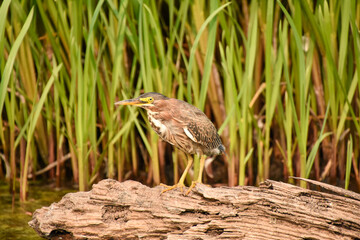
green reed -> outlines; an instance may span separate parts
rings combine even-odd
[[[135,97],[144,92],[154,91],[192,103],[205,112],[218,128],[227,153],[216,160],[222,167],[213,170],[217,183],[231,185],[257,184],[268,178],[292,181],[288,176],[300,176],[319,180],[328,179],[333,183],[338,179],[345,182],[345,187],[352,187],[352,179],[360,185],[359,167],[359,103],[360,77],[356,68],[360,62],[359,17],[360,2],[350,1],[340,4],[335,1],[321,1],[311,5],[306,1],[289,1],[283,5],[281,1],[188,1],[114,1],[110,0],[94,1],[36,1],[4,0],[0,7],[0,68],[1,72],[0,93],[0,136],[1,146],[0,177],[7,179],[12,190],[21,192],[21,199],[25,199],[29,179],[49,178],[61,186],[67,176],[72,176],[71,181],[84,191],[102,178],[135,179],[154,186],[162,182],[170,184],[177,180],[187,162],[183,154],[165,143],[150,129],[145,112],[133,107],[117,107],[113,104],[119,100]],[[196,163],[188,179],[188,184],[199,170]],[[212,182],[210,174],[205,181]]]

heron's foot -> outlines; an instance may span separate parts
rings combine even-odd
[[[192,184],[191,185],[185,194],[186,195],[188,195],[191,191],[196,185],[198,183],[202,184],[208,187],[211,187],[211,185],[205,184],[201,182],[203,181],[197,181],[199,180],[195,181],[192,181]]]
[[[180,188],[181,193],[183,193],[183,188],[186,186],[182,183],[178,183],[172,186],[169,186],[165,184],[160,183],[160,186],[166,187],[165,189],[161,191],[160,195],[164,193],[165,192],[169,191],[176,188]]]
[[[201,181],[195,180],[197,181],[192,181],[192,184],[191,185],[185,194],[186,195],[188,195],[191,191],[196,185],[198,183],[203,183]]]

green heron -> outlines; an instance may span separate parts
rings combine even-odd
[[[181,100],[170,98],[158,93],[153,92],[149,92],[132,99],[116,102],[115,105],[132,105],[140,107],[146,110],[149,122],[153,130],[165,141],[175,146],[181,150],[187,155],[188,161],[187,165],[178,183],[162,191],[161,193],[168,191],[175,188],[183,189],[186,176],[193,162],[192,155],[196,154],[200,156],[200,168],[197,180],[193,181],[189,189],[186,193],[187,195],[195,185],[202,182],[202,174],[206,157],[222,154],[225,150],[220,138],[214,125],[201,110],[190,104]]]

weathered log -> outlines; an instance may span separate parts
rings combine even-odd
[[[104,180],[93,186],[92,190],[88,192],[69,193],[63,197],[61,201],[35,211],[29,225],[37,231],[39,235],[45,238],[54,239],[59,236],[77,239],[193,239],[310,239],[360,239],[360,195],[353,192],[351,198],[337,194],[320,192],[306,189],[284,183],[268,180],[263,183],[259,187],[245,186],[231,188],[227,187],[212,188],[199,183],[188,196],[184,196],[179,190],[173,190],[160,195],[161,186],[150,188],[134,181],[118,182],[114,180]]]

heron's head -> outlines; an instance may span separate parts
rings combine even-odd
[[[159,108],[161,109],[163,105],[169,98],[161,94],[154,92],[149,92],[143,94],[136,98],[125,100],[120,101],[115,103],[115,105],[131,105],[140,107],[149,110],[155,108]]]

